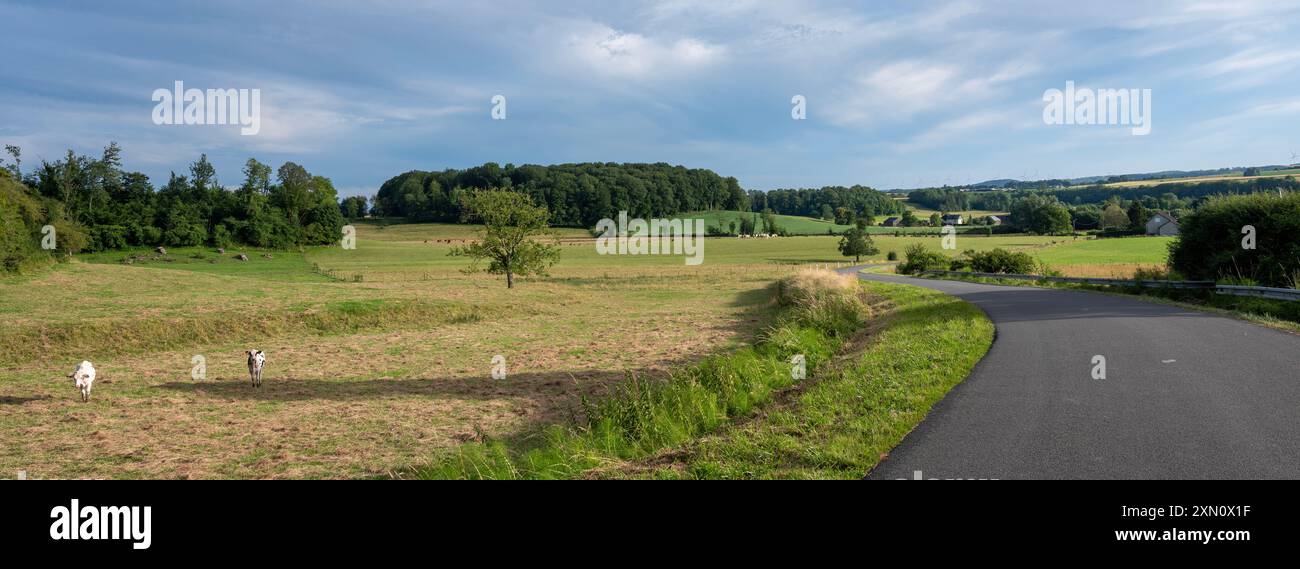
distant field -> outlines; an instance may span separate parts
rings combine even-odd
[[[826,235],[830,230],[839,233],[852,226],[836,224],[832,222],[808,217],[777,214],[775,219],[780,227],[790,233],[800,235]],[[685,219],[704,219],[707,227],[715,226],[729,229],[733,220],[739,228],[741,216],[749,216],[757,220],[756,223],[762,224],[759,214],[749,212],[729,211],[703,211],[683,214],[675,217]]]
[[[1173,241],[1173,237],[1131,237],[1085,240],[1080,240],[1041,250],[1035,253],[1039,259],[1068,276],[1115,278],[1129,278],[1137,268],[1163,266],[1167,261],[1169,244]]]
[[[1260,176],[1283,176],[1300,175],[1300,168],[1289,168],[1291,169],[1285,169],[1265,172]]]
[[[1300,175],[1300,169],[1288,169],[1262,172],[1260,176],[1243,177],[1240,171],[1221,175],[1196,177],[1128,181],[1103,184],[1110,187],[1131,187],[1150,186],[1174,183],[1195,183],[1221,181],[1246,181],[1259,178],[1280,177]]]

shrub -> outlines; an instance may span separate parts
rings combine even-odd
[[[147,225],[143,226],[139,225],[134,225],[129,228],[129,239],[133,245],[146,245],[150,246],[162,243],[162,230],[158,227]]]
[[[212,245],[219,248],[230,248],[234,243],[234,233],[224,224],[219,224],[213,227],[212,236]]]
[[[90,242],[90,238],[83,226],[67,220],[57,220],[51,223],[56,230],[56,251],[62,254],[66,257],[86,249]]]
[[[128,243],[128,230],[126,227],[114,225],[99,225],[91,228],[90,235],[90,250],[97,251],[103,251],[113,249],[118,249],[126,247]]]
[[[0,179],[0,271],[17,272],[25,266],[48,261],[48,255],[38,247],[38,235],[44,219],[44,211],[40,203],[18,184],[5,177]]]
[[[1021,252],[1011,252],[1000,248],[996,248],[989,251],[979,252],[973,251],[966,253],[970,260],[971,270],[975,272],[1009,274],[1032,274],[1039,268],[1036,259],[1027,253]]]
[[[896,251],[889,251],[887,254],[887,260],[890,261],[897,261],[898,259],[898,255]]]
[[[239,237],[241,241],[261,248],[282,249],[289,249],[299,241],[299,230],[291,224],[278,208],[269,208],[269,211],[259,212],[249,219],[240,229]]]
[[[208,232],[202,223],[196,222],[182,222],[163,232],[163,240],[166,245],[179,247],[203,245],[208,239]]]
[[[1263,193],[1210,197],[1194,212],[1180,220],[1180,236],[1170,247],[1170,266],[1193,280],[1217,280],[1231,277],[1248,279],[1270,286],[1293,286],[1295,273],[1300,272],[1300,241],[1294,238],[1300,231],[1300,193],[1292,192],[1281,196]],[[1255,229],[1255,249],[1243,249],[1243,229],[1249,225]]]
[[[918,243],[907,246],[905,253],[907,260],[898,266],[898,272],[905,274],[917,274],[929,270],[948,270],[951,260],[941,252],[931,250]]]

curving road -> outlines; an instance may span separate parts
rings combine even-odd
[[[873,479],[930,478],[1063,479],[1215,479],[1300,478],[1300,337],[1225,317],[1122,297],[1097,293],[919,279],[890,275],[858,275],[865,280],[906,283],[939,290],[975,304],[986,312],[998,330],[991,350],[968,377],[935,406],[927,418],[868,476]],[[1092,379],[1094,355],[1106,357],[1106,379]]]

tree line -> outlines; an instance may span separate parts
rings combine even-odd
[[[903,213],[906,209],[904,205],[886,194],[865,186],[855,185],[850,187],[836,186],[827,186],[819,188],[789,189],[778,189],[765,191],[750,191],[750,202],[753,211],[770,210],[780,214],[804,216],[836,221],[841,224],[852,224],[860,217],[869,219],[879,215],[894,215]]]
[[[1065,203],[1075,205],[1104,203],[1114,197],[1126,200],[1167,199],[1173,197],[1195,206],[1197,202],[1216,195],[1250,194],[1263,192],[1276,194],[1279,190],[1288,191],[1300,190],[1300,182],[1292,176],[1247,179],[1229,179],[1198,182],[1180,182],[1146,186],[1120,187],[1097,185],[1084,187],[1041,190],[1033,190],[1034,193],[1056,197]]]
[[[544,166],[487,163],[481,166],[439,171],[409,171],[383,182],[371,206],[373,215],[403,217],[416,221],[460,222],[467,218],[463,198],[470,191],[485,189],[504,189],[526,194],[537,204],[546,206],[553,226],[593,227],[600,219],[616,217],[621,210],[640,218],[668,217],[691,212],[717,210],[768,212],[830,219],[852,215],[845,223],[851,223],[854,217],[901,213],[905,208],[885,194],[863,186],[830,186],[817,189],[782,189],[744,192],[734,177],[724,177],[708,169],[693,169],[661,163],[579,163]]]
[[[250,158],[243,167],[244,181],[237,187],[222,186],[207,155],[202,155],[189,166],[188,176],[171,173],[166,183],[156,188],[145,174],[122,168],[120,147],[113,142],[98,156],[79,155],[70,150],[61,160],[42,161],[40,165],[24,173],[19,148],[9,147],[10,160],[4,163],[6,195],[0,206],[11,220],[22,216],[28,239],[37,239],[30,226],[52,225],[56,230],[59,252],[98,251],[134,246],[230,246],[238,243],[267,248],[276,248],[337,243],[345,222],[333,183],[326,177],[314,175],[296,163],[286,162],[277,169]]]
[[[552,225],[592,227],[601,219],[615,217],[620,210],[641,218],[666,217],[685,212],[707,210],[744,210],[748,208],[748,197],[735,178],[721,176],[709,170],[688,168],[661,163],[649,164],[585,163],[542,166],[487,163],[466,169],[447,169],[439,172],[411,171],[395,176],[382,184],[374,200],[372,215],[405,217],[414,221],[464,221],[467,216],[463,198],[470,191],[484,189],[504,189],[528,195],[534,203],[548,208]]]

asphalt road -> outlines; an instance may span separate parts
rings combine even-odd
[[[885,275],[859,275],[866,280],[907,283],[939,290],[976,304],[986,312],[998,330],[992,348],[967,379],[952,390],[868,477],[872,479],[1213,479],[1300,478],[1300,337],[1241,321],[1135,299],[1089,292],[989,285]],[[1106,379],[1092,379],[1095,355],[1105,356]]]

